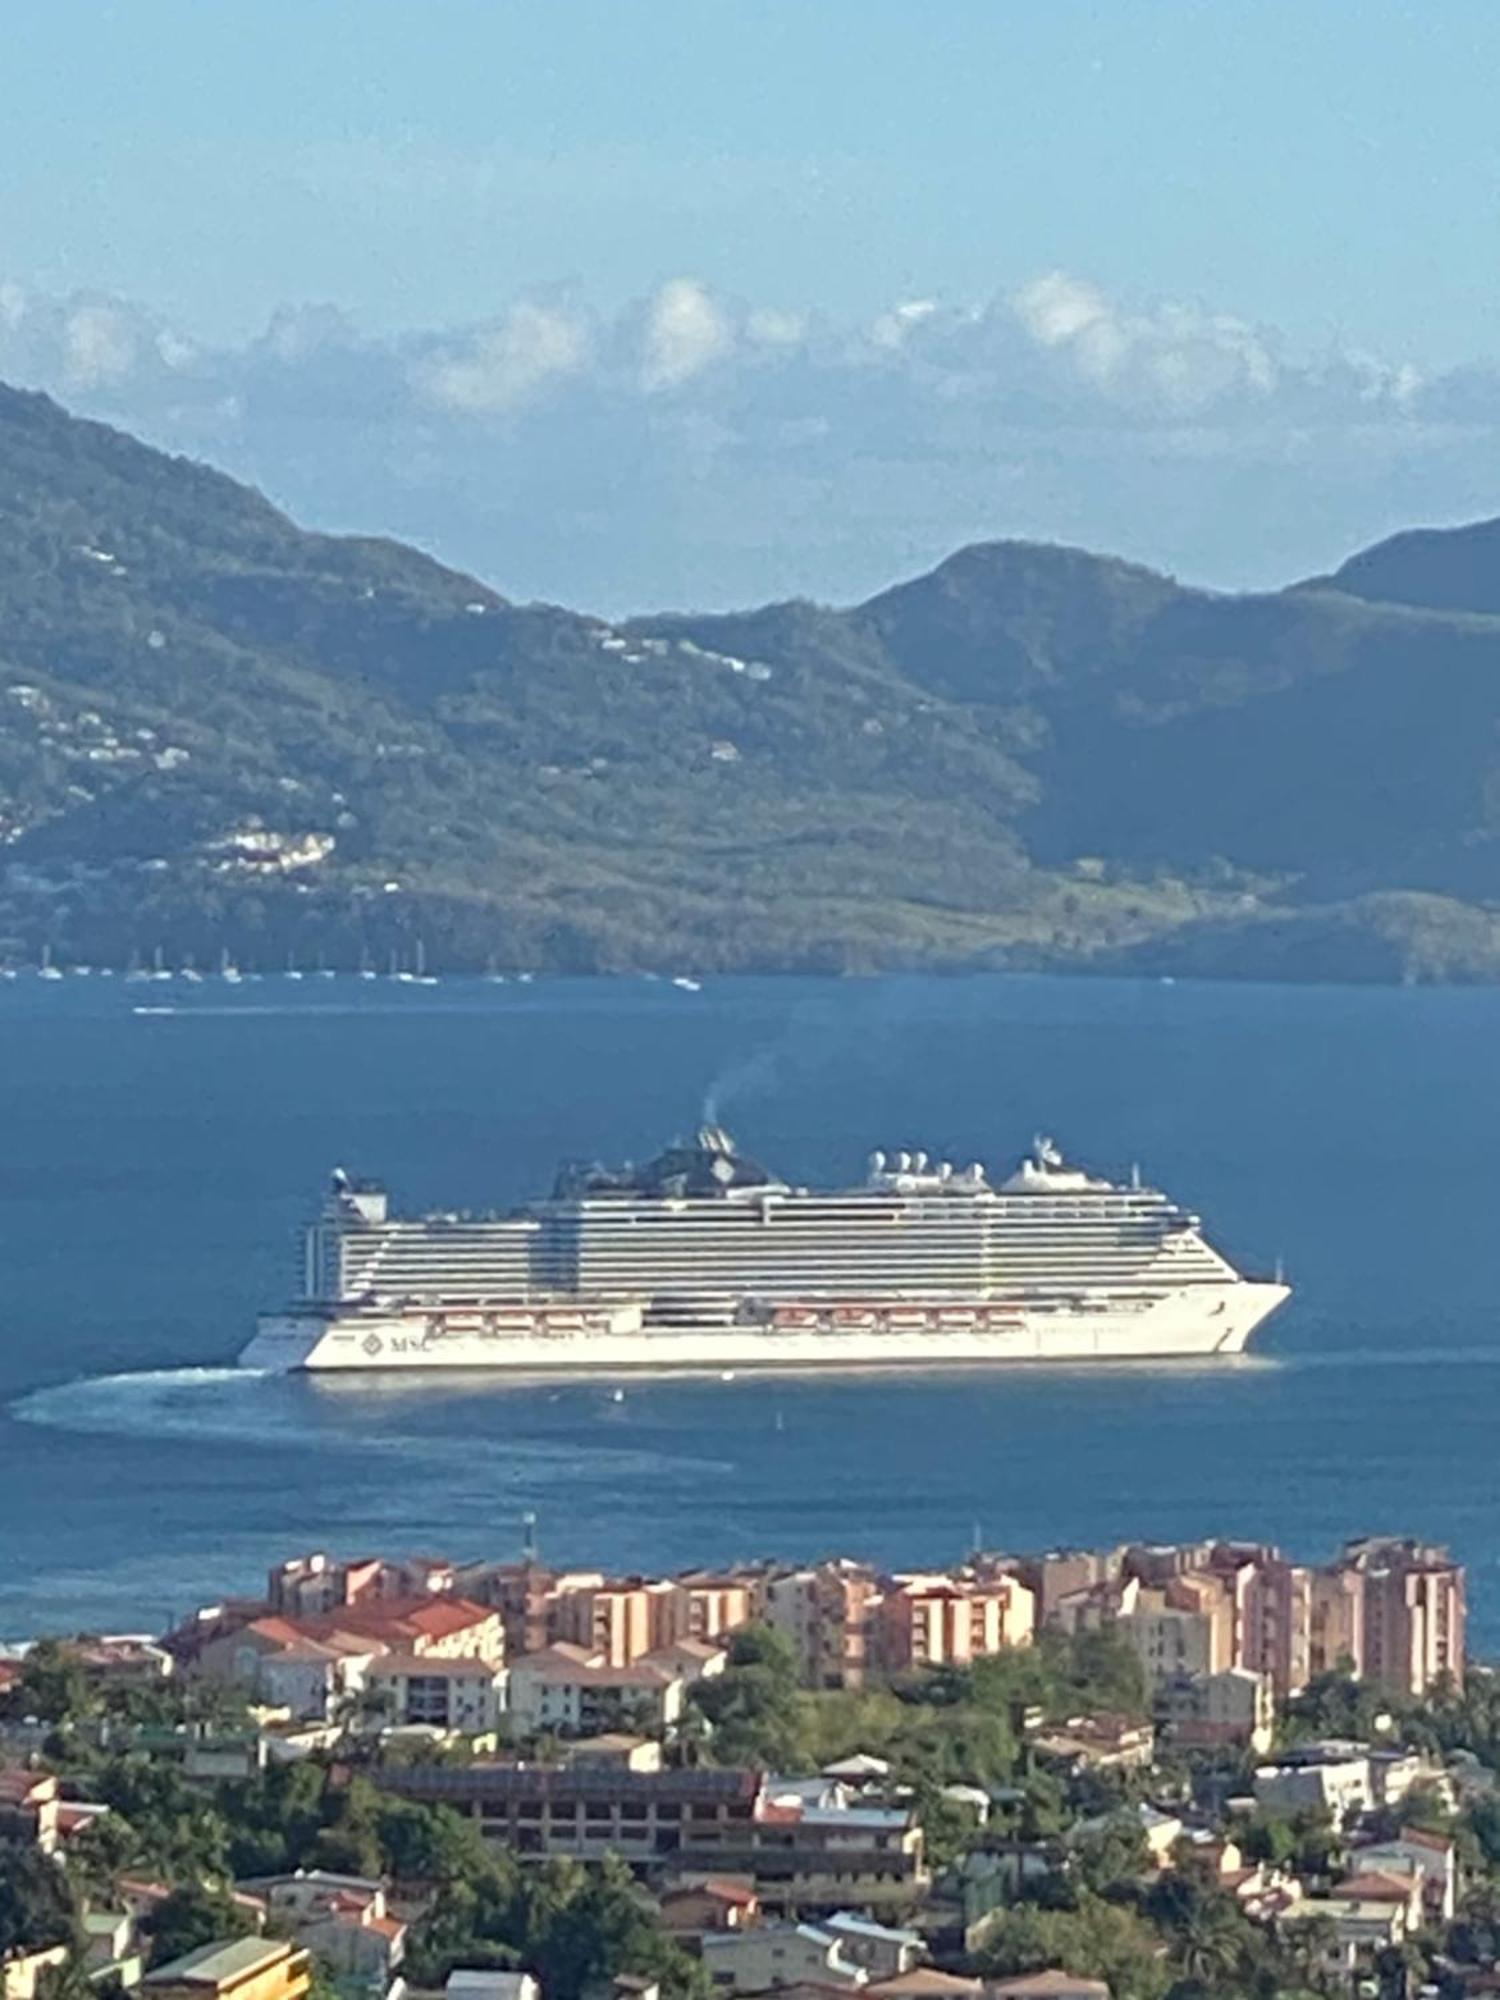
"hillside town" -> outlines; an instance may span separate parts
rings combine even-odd
[[[0,1649],[0,1948],[4,2000],[138,1991],[149,2000],[404,2000],[701,2000],[710,1993],[913,2000],[1188,2000],[1197,1995],[1500,1993],[1500,1702],[1489,1670],[1466,1660],[1464,1570],[1438,1547],[1384,1536],[1350,1542],[1325,1564],[1299,1564],[1270,1546],[1225,1541],[971,1556],[946,1569],[894,1572],[851,1558],[629,1577],[515,1561],[296,1555],[273,1568],[261,1595],[204,1605],[166,1634],[71,1636]]]

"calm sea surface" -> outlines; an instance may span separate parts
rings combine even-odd
[[[1478,1640],[1500,1647],[1500,1237],[1500,993],[1302,989],[990,979],[712,981],[697,995],[646,980],[439,986],[273,979],[235,987],[22,980],[0,987],[0,1637],[65,1626],[153,1626],[197,1600],[250,1585],[268,1560],[307,1547],[513,1554],[530,1508],[548,1557],[631,1567],[844,1550],[909,1564],[957,1557],[979,1532],[989,1547],[1217,1533],[1274,1538],[1309,1556],[1358,1531],[1408,1529],[1450,1542],[1469,1563]],[[1281,1255],[1298,1292],[1244,1363],[1202,1368],[999,1370],[989,1374],[630,1381],[620,1403],[606,1386],[259,1379],[226,1372],[258,1309],[288,1292],[293,1232],[333,1164],[385,1176],[402,1205],[493,1206],[542,1190],[563,1156],[641,1156],[694,1122],[708,1093],[746,1147],[794,1179],[853,1179],[876,1143],[1006,1164],[1039,1129],[1100,1168],[1144,1172],[1200,1210],[1226,1251],[1264,1269]]]

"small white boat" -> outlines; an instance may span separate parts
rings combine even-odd
[[[702,991],[702,982],[685,975],[674,976],[671,982],[673,986],[683,991],[696,993]]]

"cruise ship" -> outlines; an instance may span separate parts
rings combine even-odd
[[[1045,1138],[1005,1177],[908,1152],[872,1154],[863,1184],[825,1192],[785,1183],[740,1153],[724,1129],[709,1125],[640,1168],[565,1167],[550,1196],[504,1215],[394,1215],[384,1187],[339,1172],[303,1238],[296,1300],[262,1318],[239,1363],[258,1370],[468,1369],[517,1372],[918,1366],[1235,1356],[1289,1293],[1283,1281],[1246,1277],[1207,1242],[1197,1217],[1133,1175],[1122,1185],[1078,1170]]]

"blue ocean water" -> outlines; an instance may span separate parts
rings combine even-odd
[[[548,1557],[630,1567],[841,1550],[912,1564],[958,1557],[979,1533],[988,1547],[1220,1533],[1272,1538],[1309,1557],[1360,1531],[1409,1529],[1450,1543],[1469,1563],[1476,1639],[1500,1644],[1500,1235],[1500,993],[999,979],[711,980],[700,993],[641,979],[404,987],[346,980],[196,986],[23,979],[0,987],[0,1637],[68,1627],[152,1627],[194,1602],[251,1585],[269,1560],[308,1547],[513,1554],[531,1509]],[[1245,1264],[1285,1263],[1297,1295],[1240,1365],[629,1382],[619,1403],[604,1384],[271,1380],[227,1371],[259,1308],[287,1294],[294,1232],[334,1163],[384,1176],[403,1205],[486,1206],[541,1191],[564,1156],[639,1157],[695,1122],[708,1096],[747,1148],[797,1180],[851,1179],[877,1143],[1005,1163],[1041,1129],[1099,1168],[1143,1171],[1203,1213],[1217,1242]]]

